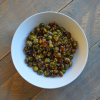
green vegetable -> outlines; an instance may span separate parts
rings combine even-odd
[[[50,69],[55,70],[57,69],[57,66],[55,65],[50,65]]]
[[[54,46],[52,43],[52,41],[49,41],[49,48],[53,48]]]
[[[34,44],[38,44],[38,39],[34,39],[33,42]]]
[[[66,63],[64,67],[65,70],[69,69],[69,67]]]
[[[30,61],[28,64],[29,67],[32,67],[33,65],[32,61],[31,63]]]
[[[48,37],[49,40],[52,40],[52,36],[50,34]]]
[[[57,35],[57,31],[53,31],[53,34],[56,35]]]
[[[42,70],[38,70],[38,74],[41,75],[43,74],[43,71]]]
[[[58,52],[59,51],[59,47],[55,47],[54,50],[54,52]]]
[[[55,57],[60,58],[61,57],[61,53],[57,53]]]
[[[44,74],[47,78],[50,74],[48,71],[45,71]]]
[[[40,23],[38,27],[37,25],[34,29],[34,31],[31,31],[26,40],[26,44],[24,48],[24,52],[26,55],[25,62],[28,66],[33,68],[34,72],[36,72],[40,75],[42,75],[44,72],[44,76],[48,77],[51,76],[56,76],[58,75],[62,77],[65,72],[66,74],[66,70],[70,68],[72,66],[73,62],[70,60],[72,60],[77,49],[78,45],[77,41],[75,41],[71,35],[71,33],[66,31],[63,27],[61,27],[55,23],[50,23],[45,25],[44,23]]]
[[[28,57],[25,58],[25,63],[28,63]]]
[[[32,30],[30,33],[31,35],[35,35],[35,34]]]
[[[44,56],[41,52],[40,54],[40,58],[44,58]]]
[[[36,73],[38,71],[38,67],[36,66],[34,66],[33,69]]]
[[[62,26],[61,29],[62,34],[65,30]]]
[[[72,53],[69,57],[70,61],[71,60],[73,59],[73,55]]]
[[[29,61],[33,61],[33,57],[30,57],[29,55],[28,60]]]
[[[37,25],[36,30],[37,31],[35,32],[40,33],[40,29]]]
[[[54,35],[53,38],[55,42],[57,42],[59,38],[59,36]]]
[[[45,63],[49,63],[50,61],[50,59],[49,58],[45,58]]]
[[[65,55],[70,56],[71,54],[68,50],[67,52],[66,50]]]
[[[44,27],[44,23],[40,23],[39,27],[40,25],[40,27]]]
[[[58,70],[53,70],[53,73],[56,74],[58,73]]]
[[[49,36],[46,34],[44,34],[44,37],[47,38]]]
[[[75,53],[76,50],[74,49],[73,48],[71,52],[74,53]]]
[[[46,28],[42,28],[42,30],[43,34],[47,33],[47,32]]]
[[[73,44],[74,47],[77,46],[77,41],[74,41]]]
[[[67,63],[67,65],[70,61],[70,59],[68,58],[64,58],[65,63]]]
[[[32,40],[36,39],[36,35],[31,35],[30,34],[29,39]]]
[[[73,64],[71,60],[69,63],[69,66],[73,66],[71,65]]]
[[[63,74],[67,73],[66,72],[66,70],[62,70]]]
[[[48,25],[47,25],[44,27],[48,30],[50,30],[50,26]]]
[[[26,42],[27,46],[32,47],[32,41],[28,41]]]

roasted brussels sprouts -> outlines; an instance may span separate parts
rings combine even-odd
[[[67,69],[69,69],[72,65],[73,64],[72,60],[74,56],[74,52],[75,53],[78,46],[78,45],[77,41],[74,40],[71,34],[71,33],[66,31],[65,28],[61,27],[55,23],[43,24],[45,23],[40,23],[39,26],[36,26],[33,31],[30,32],[26,40],[26,44],[24,48],[24,52],[26,55],[25,62],[28,66],[33,68],[34,72],[36,72],[40,75],[45,74],[43,75],[47,77],[52,76],[54,77],[58,75],[61,77],[66,73]]]

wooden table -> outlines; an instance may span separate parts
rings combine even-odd
[[[0,0],[0,100],[100,100],[100,0]],[[11,42],[14,34],[19,25],[27,18],[32,15],[43,11],[54,11],[63,13],[71,17],[77,21],[80,24],[84,31],[87,37],[89,46],[89,55],[87,63],[84,70],[81,74],[75,81],[68,85],[61,88],[49,90],[50,89],[45,89],[39,88],[30,84],[23,79],[18,73],[15,69],[15,68],[12,62],[11,55]]]

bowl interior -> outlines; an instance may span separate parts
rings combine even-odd
[[[88,46],[86,38],[84,33],[79,25],[73,20],[67,16],[60,13],[54,12],[45,12],[43,13],[39,13],[32,16],[27,19],[20,25],[15,33],[14,37],[13,37],[11,49],[12,59],[15,66],[15,67],[19,73],[25,80],[34,85],[43,88],[48,88],[48,89],[61,87],[66,85],[68,84],[77,78],[80,74],[85,66],[87,60],[88,54]],[[73,38],[77,41],[78,41],[78,47],[76,53],[74,54],[73,63],[72,67],[68,69],[66,73],[65,73],[63,77],[54,77],[56,78],[47,77],[47,78],[42,75],[38,75],[37,73],[32,70],[32,68],[28,67],[24,62],[25,56],[23,52],[25,45],[26,38],[30,32],[31,31],[33,30],[35,26],[38,26],[41,22],[45,23],[56,22],[60,27],[64,27],[67,31],[71,32]]]

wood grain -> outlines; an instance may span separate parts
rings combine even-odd
[[[0,24],[1,22],[0,29],[0,59],[1,59],[10,51],[12,38],[13,38],[13,35],[18,27],[25,19],[34,14],[39,12],[46,11],[57,11],[61,9],[62,9],[62,7],[66,4],[67,4],[73,0],[61,0],[63,1],[59,0],[5,0],[7,1],[2,1],[0,7]]]
[[[35,96],[38,92],[42,90],[43,89],[34,86],[25,81],[18,73],[15,73],[10,79],[1,86],[0,87],[0,100],[28,100]]]
[[[16,71],[11,59],[11,54],[9,53],[5,58],[0,61],[0,100],[28,100],[30,99],[40,92],[42,89],[34,86],[24,80],[17,72],[18,71]]]
[[[66,14],[68,15],[74,19],[80,24],[83,29],[87,37],[88,43],[90,48],[91,47],[99,40],[100,40],[100,33],[99,35],[100,31],[100,0],[74,0],[73,2],[61,11],[61,12]]]
[[[1,5],[5,2],[7,1],[5,0],[0,0],[0,5]]]
[[[100,33],[99,35],[100,29],[100,0],[0,0],[0,51],[0,100],[100,100],[100,60],[99,62],[100,56],[99,57],[100,50]],[[89,46],[89,56],[87,64],[81,75],[73,82],[70,84],[61,88],[57,89],[50,90],[46,89],[42,89],[34,86],[25,81],[17,72],[14,67],[13,63],[12,63],[10,51],[12,38],[18,26],[28,17],[36,13],[40,12],[42,11],[59,11],[71,17],[76,20],[83,29],[84,30],[88,40]]]
[[[100,100],[100,83],[97,87],[92,90],[89,94],[85,96],[82,100]]]
[[[23,21],[28,17],[38,12],[44,11],[48,11],[48,10],[52,11],[57,11],[61,9],[72,0],[61,0],[64,2],[62,2],[59,0],[58,1],[54,0],[51,1],[47,0],[33,0],[35,1],[29,0],[3,0],[5,1],[0,0],[0,23],[2,23],[2,25],[0,25],[0,61],[1,59],[0,64],[0,100],[28,100],[37,95],[42,89],[36,87],[30,84],[23,79],[16,71],[11,60],[10,51],[11,46],[11,42],[13,35],[17,28],[21,23]]]
[[[13,63],[12,62],[11,55],[9,53],[5,58],[5,59],[0,61],[0,86],[4,84],[7,80],[17,72],[14,67]]]
[[[100,74],[99,76],[100,72],[99,74],[100,66],[100,60],[99,62],[100,56],[98,54],[100,53],[100,49],[99,44],[100,46],[100,41],[92,48],[91,49],[89,54],[89,58],[86,66],[83,72],[82,73],[75,81],[68,85],[64,87],[58,89],[50,90],[45,90],[39,94],[39,95],[32,99],[33,100],[80,100],[84,98],[84,99],[86,100],[88,99],[85,99],[86,96],[89,96],[87,95],[100,84]],[[98,94],[95,94],[95,98],[99,98],[97,97],[100,96],[100,93],[96,93]],[[94,100],[92,99],[91,99],[89,100]],[[100,91],[99,89],[98,91]]]

